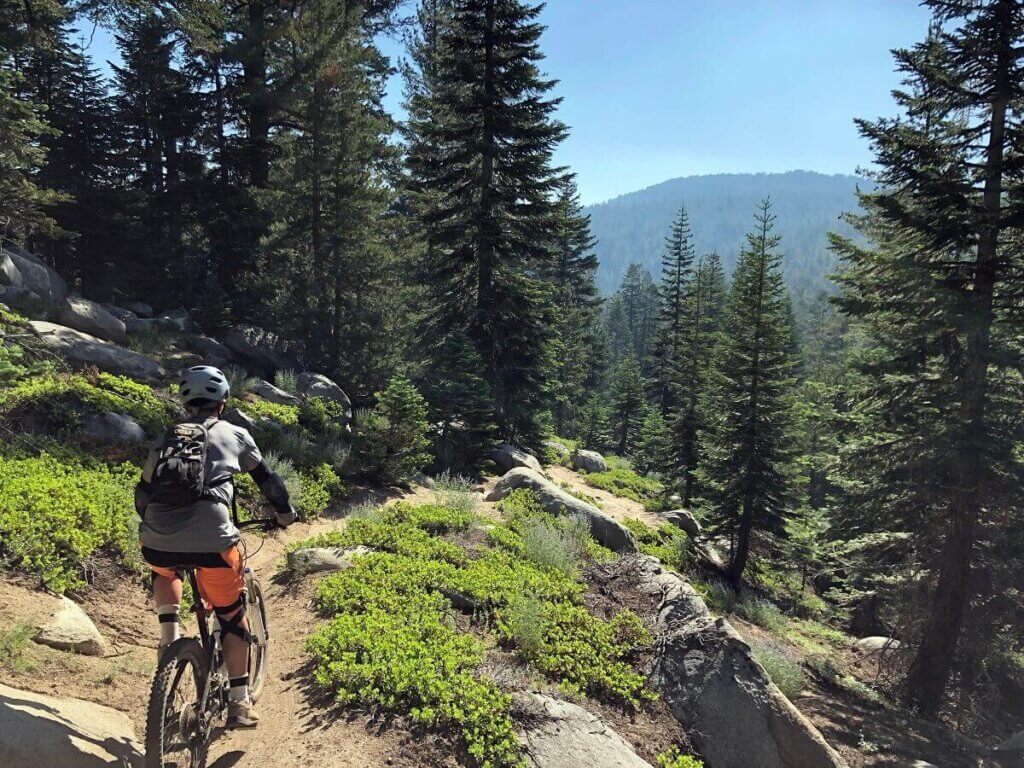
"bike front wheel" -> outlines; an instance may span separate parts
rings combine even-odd
[[[250,649],[249,682],[249,692],[250,698],[254,703],[259,700],[265,682],[269,648],[269,634],[264,597],[259,584],[254,578],[249,586],[251,593],[249,599],[250,605],[249,610],[258,613],[252,618],[261,623],[262,632],[256,631]],[[254,623],[251,618],[250,624]],[[251,626],[251,630],[256,628]]]
[[[201,644],[193,638],[181,638],[173,643],[164,653],[159,663],[152,685],[147,714],[145,748],[145,768],[205,768],[210,733],[207,714],[200,705],[208,671],[208,660]]]

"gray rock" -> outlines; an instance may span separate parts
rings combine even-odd
[[[50,310],[56,310],[68,295],[69,291],[67,284],[60,275],[35,256],[19,248],[7,246],[0,248],[0,284],[23,287],[38,296],[45,306]]]
[[[126,334],[126,328],[125,323],[115,317],[99,304],[90,300],[78,297],[67,297],[59,308],[56,315],[58,322],[69,327],[92,335],[104,340],[119,343],[124,341]]]
[[[256,326],[246,325],[239,325],[230,329],[223,340],[236,356],[262,372],[264,376],[272,378],[278,370],[297,369],[297,364],[293,357],[288,353],[276,335]]]
[[[286,405],[297,405],[301,402],[298,398],[268,382],[263,380],[256,380],[249,390],[254,394],[270,402]]]
[[[725,619],[715,619],[695,590],[678,575],[661,567],[655,558],[638,555],[634,572],[639,576],[641,588],[659,603],[657,653],[650,681],[690,736],[709,767],[723,768],[847,768],[843,759],[828,745],[819,731],[793,706],[751,656],[750,649]]]
[[[346,423],[352,420],[352,405],[350,399],[340,386],[324,375],[310,372],[304,372],[297,375],[296,382],[298,392],[303,398],[319,397],[338,402],[344,407]]]
[[[543,444],[562,459],[569,457],[571,451],[563,444],[554,440],[546,440]]]
[[[247,414],[243,411],[237,408],[227,409],[223,414],[221,418],[236,426],[241,427],[247,430],[251,433],[255,431],[257,426],[255,421]]]
[[[412,479],[415,484],[428,489],[432,489],[436,487],[436,483],[434,479],[422,472],[418,471],[413,474]]]
[[[101,414],[88,414],[83,420],[83,430],[86,437],[104,444],[138,444],[146,441],[146,433],[142,426],[130,416],[123,414],[109,412]]]
[[[537,768],[652,768],[650,764],[638,756],[632,746],[607,724],[591,713],[576,704],[535,693],[520,692],[513,694],[513,705],[520,727],[519,735],[524,747],[528,765]]]
[[[1008,753],[1024,753],[1024,731],[1020,731],[1010,738],[995,747],[995,752]]]
[[[324,547],[299,549],[287,554],[287,564],[289,569],[298,574],[303,574],[328,571],[344,570],[353,567],[355,558],[373,552],[370,548],[363,546],[340,548]]]
[[[173,332],[178,331],[178,326],[176,322],[163,317],[157,318],[150,318],[134,317],[125,321],[126,331],[132,335],[140,335],[150,333]]]
[[[6,286],[0,285],[0,301],[25,316],[31,318],[45,318],[50,309],[45,301],[37,294],[25,286]]]
[[[152,318],[154,315],[154,310],[152,306],[143,302],[129,302],[124,304],[124,307],[132,312],[140,318]]]
[[[85,655],[96,656],[104,655],[107,650],[106,642],[92,621],[78,605],[66,597],[62,597],[58,608],[48,622],[39,628],[33,639],[40,644]]]
[[[75,367],[93,365],[105,372],[121,375],[148,382],[159,382],[166,378],[166,373],[158,362],[145,356],[104,341],[85,333],[60,325],[43,321],[30,321],[29,325],[33,332],[37,334],[44,345],[63,356]]]
[[[870,636],[857,640],[856,645],[859,650],[866,654],[874,654],[892,650],[898,650],[901,646],[900,641],[890,637],[880,636]]]
[[[570,460],[573,468],[577,470],[582,470],[588,472],[602,472],[608,469],[607,463],[603,456],[599,453],[594,451],[582,450],[577,449],[571,453]]]
[[[186,346],[192,351],[205,358],[218,359],[228,361],[232,359],[233,355],[230,349],[224,344],[214,339],[201,335],[195,335],[189,337],[185,340]]]
[[[142,746],[137,742],[129,715],[105,706],[72,698],[61,698],[15,689],[0,683],[0,765],[15,768],[139,768],[143,765]]]
[[[161,320],[169,326],[173,326],[174,330],[181,332],[190,332],[194,331],[196,327],[190,313],[186,309],[181,308],[162,313],[157,319]]]
[[[631,533],[621,524],[603,513],[595,507],[571,495],[534,470],[523,467],[517,467],[505,473],[485,499],[489,501],[499,501],[517,488],[528,488],[535,493],[541,505],[549,514],[578,516],[587,521],[591,533],[598,542],[616,552],[625,553],[633,553],[638,550],[636,542]]]
[[[130,310],[113,304],[105,303],[101,305],[106,311],[124,323],[131,319],[137,319],[138,316]]]
[[[682,508],[666,512],[661,515],[664,520],[683,530],[692,538],[700,537],[702,531],[702,527],[692,512],[686,509]]]
[[[524,467],[532,469],[538,472],[542,471],[540,463],[536,457],[515,446],[506,443],[496,446],[489,454],[489,458],[495,462],[502,474],[516,467]]]

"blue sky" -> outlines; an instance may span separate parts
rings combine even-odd
[[[870,162],[868,147],[856,132],[852,119],[894,113],[889,91],[899,83],[889,49],[913,44],[925,36],[928,13],[910,0],[569,0],[550,0],[541,17],[548,29],[542,41],[547,75],[560,80],[556,93],[564,99],[559,115],[573,130],[556,159],[576,170],[584,203],[597,202],[675,177],[700,174],[805,169],[831,173],[851,173]],[[100,62],[111,56],[108,36],[98,33],[93,53]],[[394,109],[400,101],[400,83],[394,82],[387,104]],[[399,46],[387,43],[386,51],[399,56]]]

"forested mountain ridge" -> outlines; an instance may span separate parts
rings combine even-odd
[[[837,259],[828,249],[827,232],[849,233],[849,226],[839,219],[842,213],[857,210],[856,190],[870,188],[870,182],[856,176],[798,170],[781,173],[714,174],[676,178],[584,208],[591,219],[591,232],[597,240],[596,250],[599,260],[596,283],[604,296],[616,291],[630,263],[641,263],[654,273],[664,250],[665,233],[681,205],[686,207],[692,226],[696,254],[718,251],[727,272],[733,270],[749,224],[750,212],[762,198],[769,197],[779,218],[778,229],[782,237],[783,269],[792,293],[797,299],[824,287]]]

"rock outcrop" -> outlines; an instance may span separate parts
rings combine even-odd
[[[536,457],[517,447],[506,443],[498,445],[490,452],[489,456],[495,463],[501,472],[505,473],[516,467],[525,467],[540,472],[542,471],[540,463]]]
[[[137,741],[128,715],[105,706],[75,699],[54,697],[19,690],[0,684],[0,766],[15,768],[140,768],[143,763],[142,747]]]
[[[351,400],[339,385],[323,374],[308,372],[301,372],[296,377],[296,387],[299,395],[305,398],[319,397],[339,403],[345,408],[346,418],[351,419]]]
[[[276,335],[256,326],[248,325],[237,325],[230,329],[224,338],[224,342],[237,357],[266,376],[272,378],[277,371],[297,368],[296,361],[285,349]]]
[[[138,444],[146,441],[146,432],[140,424],[128,415],[110,412],[99,414],[90,414],[85,416],[83,420],[83,432],[86,437],[99,443],[106,444]]]
[[[607,724],[580,706],[536,693],[522,692],[513,695],[513,706],[521,726],[520,735],[528,765],[537,768],[652,768],[651,764],[638,756],[632,746]]]
[[[641,588],[659,600],[657,655],[651,674],[651,682],[693,740],[710,768],[846,768],[845,762],[825,741],[820,732],[792,705],[752,657],[749,647],[725,619],[714,619],[697,592],[679,576],[662,568],[656,559],[638,555],[635,569],[641,581]]]
[[[230,362],[234,355],[228,346],[210,337],[200,335],[196,335],[187,338],[185,341],[187,347],[192,351],[204,358],[204,363],[208,364],[223,363]]]
[[[570,457],[570,450],[563,444],[555,440],[547,440],[542,444],[546,447],[554,454],[558,456],[560,460]]]
[[[578,449],[573,451],[570,457],[571,464],[574,469],[589,472],[600,472],[607,471],[608,467],[607,462],[601,454],[595,451],[583,450]]]
[[[861,652],[868,655],[878,654],[884,651],[897,650],[901,647],[900,641],[890,637],[880,636],[871,636],[857,640],[856,645]]]
[[[83,655],[100,656],[107,652],[107,644],[88,615],[75,603],[66,597],[62,597],[60,603],[52,617],[37,632],[33,638],[35,642],[58,649],[72,651]]]
[[[997,754],[1006,755],[1018,754],[1024,759],[1024,731],[1020,731],[1012,737],[1001,743],[994,750]]]
[[[124,304],[124,308],[132,312],[139,318],[152,318],[154,315],[154,310],[152,306],[143,302],[129,302]]]
[[[62,355],[75,367],[93,365],[102,371],[156,384],[166,378],[166,373],[160,364],[153,359],[102,340],[88,334],[60,325],[43,321],[30,321],[29,326],[45,346]]]
[[[363,546],[345,548],[325,547],[306,548],[287,553],[287,563],[289,570],[299,574],[304,574],[327,571],[344,570],[354,566],[356,557],[368,554],[373,550]]]
[[[250,386],[250,391],[254,394],[270,402],[285,405],[298,405],[300,402],[299,398],[277,387],[269,382],[262,380],[257,380]]]
[[[517,488],[528,488],[535,493],[541,506],[550,514],[577,516],[586,521],[595,540],[614,551],[622,553],[633,553],[638,551],[637,544],[631,533],[622,525],[593,506],[571,495],[534,470],[523,467],[517,467],[506,473],[498,482],[486,498],[489,501],[499,501]]]
[[[45,311],[55,311],[69,294],[68,285],[59,274],[33,255],[16,247],[5,246],[0,249],[0,286],[17,289],[9,293],[13,296],[17,295],[27,304],[35,301]]]
[[[60,306],[57,312],[56,318],[61,324],[74,329],[97,337],[103,340],[118,343],[124,342],[126,334],[126,327],[125,323],[106,310],[101,304],[79,297],[67,297]]]
[[[680,508],[671,511],[665,512],[660,515],[665,521],[681,529],[692,538],[696,538],[700,536],[702,532],[702,528],[699,522],[690,510]]]

